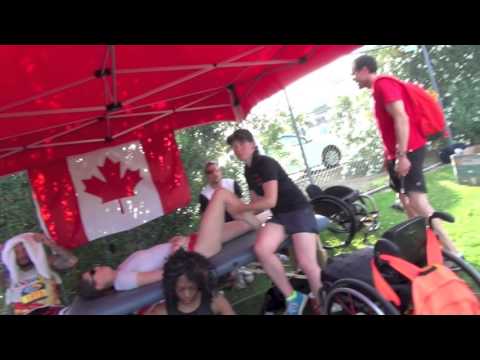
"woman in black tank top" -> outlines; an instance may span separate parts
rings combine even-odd
[[[147,313],[150,315],[233,315],[234,311],[226,299],[215,291],[216,282],[210,271],[211,265],[207,258],[195,252],[187,252],[181,249],[169,258],[164,267],[164,278],[163,282],[166,301],[156,306]]]

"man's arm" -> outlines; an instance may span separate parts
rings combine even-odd
[[[78,258],[74,254],[62,247],[56,244],[53,240],[42,234],[37,234],[35,240],[39,241],[46,245],[46,246],[50,248],[53,254],[49,258],[49,264],[56,270],[66,270],[71,268],[75,266],[78,262]]]
[[[205,211],[208,205],[208,200],[204,195],[200,194],[199,196],[200,210],[200,214],[203,214]]]
[[[406,156],[408,148],[409,132],[410,132],[409,123],[409,118],[407,113],[406,113],[403,101],[399,100],[393,102],[386,105],[386,111],[392,116],[394,123],[396,142],[397,157],[398,161],[396,168],[397,173],[401,176],[406,176],[410,170],[411,164]]]
[[[263,197],[256,194],[252,199],[252,201],[248,204],[243,204],[241,209],[239,209],[239,212],[252,211],[256,213],[260,211],[268,210],[273,208],[276,206],[278,198],[278,180],[272,180],[267,182],[262,185],[264,193]]]
[[[239,184],[235,181],[234,182],[234,191],[238,198],[242,198],[243,196],[241,188]]]

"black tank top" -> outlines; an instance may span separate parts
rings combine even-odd
[[[197,309],[192,312],[186,313],[179,311],[176,305],[171,305],[167,304],[167,309],[168,315],[214,315],[214,314],[211,309],[211,299],[207,299],[206,297],[202,297],[202,300],[200,304]]]

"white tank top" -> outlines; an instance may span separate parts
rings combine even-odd
[[[167,259],[170,255],[172,251],[172,245],[168,243],[157,245],[148,249],[138,251],[133,253],[124,261],[120,265],[117,270],[117,275],[114,282],[114,287],[117,291],[128,290],[138,287],[137,280],[137,273],[142,272],[148,272],[162,269]]]
[[[225,189],[233,193],[235,193],[234,183],[235,183],[233,179],[224,178],[226,179],[222,179],[220,184],[221,188]],[[201,194],[207,198],[210,201],[215,191],[209,184],[203,188],[201,192]]]

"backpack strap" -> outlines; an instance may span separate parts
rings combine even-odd
[[[434,232],[431,228],[426,228],[427,242],[426,247],[427,259],[427,264],[432,265],[443,264],[443,258],[441,249],[438,238]]]
[[[389,301],[390,301],[397,306],[400,306],[401,304],[400,298],[384,278],[380,272],[377,268],[373,259],[371,261],[371,266],[372,276],[375,287],[380,294]]]
[[[393,81],[403,86],[407,85],[404,82],[398,78],[390,75],[380,75],[376,77],[374,81],[374,86],[376,82],[383,79],[388,79]]]
[[[380,259],[385,261],[394,269],[407,278],[412,282],[422,271],[422,269],[411,263],[407,261],[397,257],[389,255],[380,255]]]

